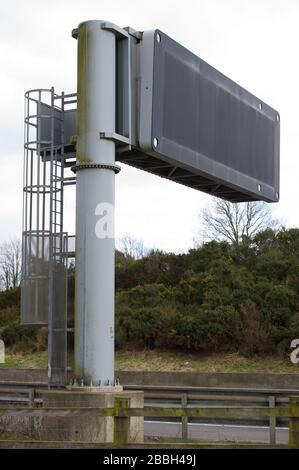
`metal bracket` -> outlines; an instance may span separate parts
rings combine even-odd
[[[121,135],[114,132],[110,132],[102,131],[99,134],[100,138],[103,139],[113,140],[115,142],[121,145],[131,145],[131,143],[130,139],[126,137]]]
[[[71,34],[74,39],[77,39],[78,37],[78,28],[74,28],[76,29],[73,29]]]
[[[138,41],[142,40],[143,34],[143,32],[139,31],[137,31],[131,27],[129,26],[125,27],[124,30],[128,32],[129,35],[137,39],[137,41]]]
[[[120,116],[122,116],[120,126],[115,129],[129,137],[113,132],[100,132],[100,138],[106,139],[110,139],[116,142],[118,149],[118,153],[129,150],[131,150],[132,126],[132,104],[131,61],[131,40],[137,33],[131,28],[123,29],[112,23],[108,22],[104,22],[100,24],[100,28],[114,33],[118,42],[118,47],[116,57],[118,64],[119,71],[123,69],[123,84],[120,101],[123,105],[124,111],[121,112]],[[72,31],[72,37],[78,39],[78,27]]]
[[[128,38],[129,34],[130,35],[134,37],[138,40],[142,40],[143,35],[143,31],[136,31],[132,28],[131,27],[127,27],[123,29],[115,25],[116,24],[106,22],[102,24],[101,28],[104,29],[108,30],[115,33],[116,37],[120,39],[124,38]],[[74,39],[78,39],[78,28],[74,28],[76,29],[73,29],[71,34]]]
[[[128,32],[114,24],[109,22],[107,22],[101,24],[101,29],[107,30],[113,32],[118,39],[128,39],[129,35]]]
[[[101,23],[101,29],[113,32],[117,39],[121,40],[120,42],[124,44],[124,47],[127,47],[127,72],[126,83],[125,87],[127,90],[127,111],[126,122],[127,124],[126,129],[122,129],[124,133],[128,135],[128,137],[118,134],[114,132],[100,132],[100,138],[106,139],[110,139],[116,142],[117,146],[121,148],[117,151],[131,150],[131,118],[132,120],[131,111],[131,42],[130,44],[131,38],[130,32],[114,24],[109,22]],[[124,38],[127,42],[123,42]]]
[[[107,30],[113,32],[118,39],[128,39],[129,35],[129,33],[125,30],[112,23],[108,22],[106,22],[101,24],[101,29]],[[72,37],[76,39],[78,38],[78,28],[76,28],[72,30]]]

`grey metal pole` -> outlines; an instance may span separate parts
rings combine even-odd
[[[77,173],[76,194],[76,282],[75,305],[75,375],[79,380],[83,379],[87,386],[92,381],[92,385],[114,383],[114,259],[115,253],[114,230],[115,174],[115,145],[113,141],[100,138],[100,131],[115,132],[115,86],[116,64],[116,39],[114,33],[103,28],[104,21],[86,21],[79,25],[77,36],[78,41],[77,134],[77,163],[74,169]]]

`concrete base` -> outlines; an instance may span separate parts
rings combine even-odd
[[[102,392],[100,393],[115,392],[121,392],[123,391],[123,387],[122,385],[106,386],[80,386],[68,385],[70,386],[66,386],[66,390],[74,392],[80,392],[97,393]]]
[[[99,416],[98,409],[121,407],[144,408],[144,392],[126,392],[120,391],[106,392],[94,391],[90,392],[82,390],[78,391],[44,391],[43,396],[43,407],[36,409],[16,409],[2,410],[0,417],[0,432],[14,435],[22,435],[27,438],[48,441],[63,441],[99,443],[113,443],[117,445],[125,441],[129,443],[144,443],[144,417],[119,418]]]

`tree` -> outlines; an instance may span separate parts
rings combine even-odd
[[[1,287],[7,290],[11,288],[15,288],[20,285],[21,275],[21,259],[22,255],[21,250],[21,244],[20,240],[16,239],[11,239],[13,240],[3,242],[0,246],[0,283]]]
[[[215,198],[212,204],[208,209],[204,209],[201,214],[201,220],[203,224],[203,233],[204,239],[222,241],[226,241],[237,247],[246,240],[250,240],[259,232],[269,228],[273,228],[276,224],[273,218],[269,206],[262,202],[231,203],[231,202]]]
[[[144,246],[144,242],[142,240],[133,238],[127,233],[125,233],[119,240],[120,250],[127,258],[138,259],[142,258],[146,256],[147,250]]]

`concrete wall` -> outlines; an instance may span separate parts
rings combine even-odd
[[[141,385],[174,386],[214,387],[235,388],[283,389],[299,389],[299,366],[298,373],[290,374],[243,373],[205,373],[183,372],[132,372],[120,371],[116,372],[116,377],[119,377],[121,384],[126,385],[130,384]],[[28,383],[47,384],[47,371],[40,369],[0,369],[0,383]]]
[[[120,378],[120,383],[123,385],[131,384],[142,385],[175,386],[209,387],[240,388],[275,389],[299,389],[299,369],[297,374],[277,374],[255,373],[205,373],[183,372],[129,372],[119,371],[115,376]]]
[[[34,409],[26,407],[10,408],[1,408],[0,413],[0,432],[5,433],[9,439],[21,439],[21,438],[46,441],[73,441],[77,442],[120,443],[125,442],[142,444],[144,440],[144,416],[127,418],[121,416],[119,412],[122,402],[125,408],[144,408],[144,401],[143,392],[139,391],[112,392],[53,390],[43,392],[44,398],[43,407]],[[106,416],[100,416],[99,409],[113,408],[118,417]]]
[[[13,384],[14,383],[18,383],[31,384],[29,383],[38,384],[47,384],[47,369],[5,369],[0,368],[0,384],[9,383]]]

